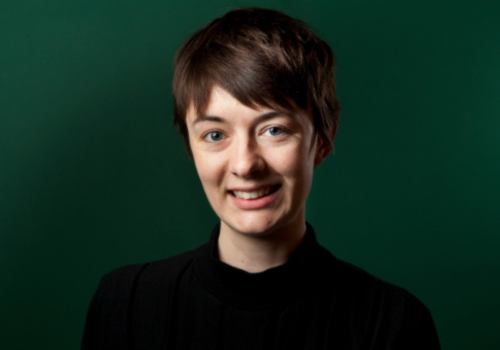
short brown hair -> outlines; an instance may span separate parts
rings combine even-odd
[[[252,108],[259,106],[270,108],[280,107],[291,110],[294,105],[309,112],[313,118],[315,129],[332,145],[335,128],[338,123],[340,108],[335,89],[335,60],[331,48],[311,30],[307,24],[276,10],[256,8],[241,8],[229,12],[209,24],[194,34],[182,45],[177,54],[175,62],[173,82],[174,114],[174,125],[179,128],[190,154],[189,139],[186,122],[186,115],[191,103],[199,115],[206,107],[212,87],[218,85],[229,92],[232,96],[245,105]]]

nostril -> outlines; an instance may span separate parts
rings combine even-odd
[[[235,159],[233,165],[232,172],[240,176],[247,176],[252,175],[261,171],[265,168],[265,163],[262,158],[258,156],[254,156],[250,157],[239,157]]]

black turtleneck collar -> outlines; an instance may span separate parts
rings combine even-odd
[[[195,265],[198,276],[205,287],[223,302],[242,308],[264,308],[285,302],[302,294],[314,286],[315,280],[320,272],[325,250],[318,244],[312,227],[306,222],[306,234],[301,244],[292,255],[288,262],[280,266],[274,267],[259,273],[250,273],[226,264],[218,259],[218,240],[220,229],[220,223],[215,227],[208,243],[197,250],[195,257]]]

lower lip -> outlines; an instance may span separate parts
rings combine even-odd
[[[272,193],[266,196],[255,199],[251,199],[237,198],[233,195],[229,194],[233,202],[238,208],[247,210],[264,208],[275,200],[278,194],[281,189],[281,187]]]

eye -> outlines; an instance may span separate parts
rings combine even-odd
[[[224,137],[223,133],[219,131],[211,131],[207,133],[202,137],[207,141],[212,142],[216,142],[221,141]]]
[[[285,131],[283,128],[274,126],[269,128],[264,132],[264,135],[267,135],[265,134],[272,136],[278,136],[284,133]]]

